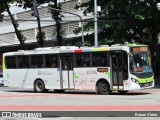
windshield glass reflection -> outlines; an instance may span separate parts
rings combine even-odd
[[[130,57],[130,69],[131,73],[145,73],[152,72],[151,62],[150,58],[150,54],[147,52],[138,52],[134,53],[133,51],[132,55],[134,56]]]

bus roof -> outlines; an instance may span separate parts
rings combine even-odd
[[[131,47],[144,46],[148,46],[146,45],[129,44],[125,45],[118,44],[114,44],[116,45],[110,45],[112,46],[107,45],[103,45],[98,47],[91,47],[83,46],[85,47],[71,46],[64,46],[48,47],[40,48],[36,48],[33,50],[20,50],[13,52],[8,52],[3,54],[6,55],[20,55],[35,54],[41,54],[46,53],[44,54],[49,53],[47,54],[54,53],[74,53],[89,52],[104,51],[122,50],[126,50]]]

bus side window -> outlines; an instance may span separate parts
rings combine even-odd
[[[56,67],[57,66],[55,62],[52,62],[51,68],[52,67]]]
[[[7,69],[16,68],[16,56],[6,56],[6,65]]]
[[[57,56],[53,55],[55,56],[52,56],[52,62],[51,60],[52,64],[51,62],[51,67],[57,67],[58,66],[57,63]]]
[[[23,68],[23,56],[19,56],[17,57],[18,59],[18,68]]]
[[[38,55],[37,58],[37,67],[39,68],[43,68],[44,66],[43,59],[43,55]]]
[[[45,55],[45,66],[48,68],[57,67],[58,65],[57,59],[58,61],[57,55],[49,54],[47,55]]]
[[[82,61],[83,63],[82,58],[82,54],[76,54],[76,67],[82,67]]]
[[[79,53],[81,54],[76,54],[76,67],[90,67],[90,60],[91,62],[90,54],[88,53]]]
[[[84,66],[85,67],[89,67],[90,65],[90,58],[89,54],[84,54],[83,60]]]
[[[31,56],[31,68],[36,68],[37,66],[37,57],[35,56]]]
[[[17,56],[18,63],[17,61],[18,65],[18,68],[29,68],[29,56]]]
[[[107,53],[106,52],[102,53],[103,52],[99,52],[97,53],[92,53],[92,62],[93,66],[98,67],[98,66],[101,67],[106,67],[107,65]]]
[[[24,56],[23,58],[23,62],[24,68],[29,68],[29,56]]]

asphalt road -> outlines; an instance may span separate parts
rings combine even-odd
[[[47,120],[70,120],[77,119],[75,120],[85,119],[81,117],[83,117],[87,120],[105,119],[110,120],[115,119],[115,117],[119,117],[124,120],[128,117],[132,117],[137,120],[139,119],[144,120],[142,119],[149,120],[152,118],[157,119],[160,117],[160,88],[156,88],[141,90],[131,91],[126,94],[119,94],[118,92],[114,92],[110,95],[98,95],[94,92],[90,91],[67,91],[64,93],[55,93],[53,90],[48,93],[35,93],[29,89],[23,89],[7,87],[0,87],[0,112],[12,112],[13,117],[12,120],[16,120],[23,119],[20,117],[26,117],[22,120],[36,120],[40,119]],[[34,115],[30,115],[33,113],[37,114],[37,117],[43,117],[43,118],[34,118]],[[2,120],[7,120],[11,118],[4,118],[3,116]],[[41,112],[41,115],[36,112]],[[46,116],[48,118],[44,118]],[[28,117],[29,114],[29,119]]]

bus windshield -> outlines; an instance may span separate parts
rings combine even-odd
[[[146,73],[153,72],[152,69],[151,65],[150,56],[149,52],[132,52],[131,54],[134,56],[130,57],[130,69],[131,73],[135,74],[138,73]]]

